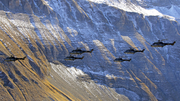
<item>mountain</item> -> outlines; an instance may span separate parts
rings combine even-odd
[[[101,100],[106,101],[177,101],[180,99],[179,95],[180,72],[179,63],[180,57],[179,53],[180,26],[178,21],[179,17],[172,14],[176,11],[177,13],[179,8],[178,0],[164,0],[164,2],[156,0],[1,0],[0,3],[0,57],[1,64],[0,69],[0,99],[9,101],[18,100],[25,100],[65,101],[97,101]],[[94,49],[92,53],[86,53],[74,56],[80,57],[85,56],[82,60],[67,61],[63,59],[70,55],[69,52],[77,48],[84,50],[89,50]],[[160,48],[150,46],[159,40],[169,43],[176,41],[173,46],[169,45]],[[125,50],[129,49],[129,46],[137,50],[145,49],[144,53],[124,54]],[[3,61],[12,55],[19,58],[27,56],[26,60],[20,60],[13,62]],[[132,60],[119,63],[112,61],[119,57]],[[173,12],[164,12],[165,8],[168,11],[169,9]],[[177,7],[174,9],[171,7]]]
[[[168,15],[173,17],[177,20],[176,21],[180,22],[180,17],[179,19],[180,14],[179,11],[180,13],[180,8],[179,4],[180,6],[180,1],[178,0],[136,0],[138,1],[133,1],[133,2],[142,7],[148,9],[155,9],[161,13],[165,15]]]

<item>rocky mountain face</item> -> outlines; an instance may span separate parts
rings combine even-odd
[[[10,0],[0,0],[0,32],[1,36],[0,49],[1,60],[0,73],[1,81],[0,86],[1,90],[0,99],[11,100],[53,100],[59,101],[63,100],[87,101],[85,100],[96,101],[102,100],[105,101],[156,101],[178,101],[180,93],[179,94],[180,89],[179,85],[180,81],[180,70],[179,65],[180,56],[179,51],[180,27],[179,23],[175,20],[170,19],[166,16],[162,15],[148,15],[143,12],[139,13],[133,11],[140,11],[143,9],[138,6],[130,12],[112,5],[116,1],[112,1],[111,5],[103,0],[96,2],[92,0]],[[84,56],[83,60],[66,61],[63,59],[71,54],[68,53],[77,48],[81,48],[83,50],[89,50],[94,49],[92,53],[86,53],[74,56],[80,57]],[[151,47],[151,44],[163,39],[169,39],[162,42],[171,42],[176,41],[175,45],[170,45],[159,48]],[[130,1],[127,2],[118,0],[119,3],[127,5],[132,9],[136,3],[142,4],[143,6],[142,0]],[[144,53],[126,54],[123,52],[131,47],[137,50],[145,49]],[[11,56],[20,57],[28,56],[25,60],[20,60],[13,62],[6,62],[5,59]],[[112,61],[118,57],[122,57],[126,59],[132,59],[130,62],[126,61],[121,63]],[[161,7],[161,5],[152,1],[144,0],[143,2],[155,5]],[[171,1],[166,0],[166,5]]]
[[[140,4],[142,4],[140,5],[145,7],[145,6],[149,7],[147,6],[151,7],[153,6],[164,7],[169,7],[172,5],[170,4],[179,6],[180,3],[179,0],[131,0],[132,2],[136,2]],[[141,5],[144,4],[146,5]]]

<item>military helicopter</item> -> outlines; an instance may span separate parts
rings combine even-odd
[[[133,54],[137,52],[144,52],[145,49],[141,50],[136,50],[132,48],[129,49],[124,52],[126,54]]]
[[[173,43],[163,43],[162,41],[164,40],[158,40],[158,42],[154,42],[151,46],[151,47],[163,47],[167,45],[174,45],[176,43],[176,41],[173,42]],[[165,40],[165,39],[164,39]]]
[[[69,53],[72,54],[79,54],[88,53],[92,53],[93,49],[90,50],[92,51],[88,51],[82,50],[78,48]]]
[[[113,61],[116,62],[120,62],[127,61],[131,61],[131,59],[123,59],[120,57],[118,58],[117,58]]]
[[[11,55],[11,57],[7,57],[4,61],[9,61],[7,62],[11,61],[22,60],[23,60],[27,57],[26,56],[22,58],[17,58]]]
[[[69,55],[71,56],[67,56],[64,60],[73,60],[74,61],[76,59],[81,59],[81,61],[84,57],[85,56],[81,57],[76,57]]]

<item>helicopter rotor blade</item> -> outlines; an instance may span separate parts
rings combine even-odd
[[[130,49],[134,49],[135,48],[139,49],[141,47],[139,46],[137,47],[130,47]]]
[[[85,47],[83,47],[78,47],[75,49],[81,49]]]
[[[159,41],[164,41],[169,39],[162,39]]]
[[[119,58],[126,58],[128,56],[122,55],[124,56],[119,56]]]

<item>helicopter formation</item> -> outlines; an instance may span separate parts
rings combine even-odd
[[[139,50],[135,50],[135,49],[130,47],[130,49],[128,49],[125,51],[123,52],[126,54],[135,54],[137,52],[144,52],[145,49]],[[120,57],[118,59],[117,57],[114,61],[114,62],[118,62],[131,61],[131,59],[124,59]]]
[[[81,61],[84,57],[85,56],[81,57],[76,57],[71,55],[80,55],[84,53],[93,53],[91,52],[95,49],[91,49],[90,51],[82,50],[80,48],[76,48],[78,49],[73,50],[70,52],[70,56],[68,56],[65,58],[63,59],[66,60],[73,60],[73,61],[77,59],[81,59]],[[163,47],[167,45],[172,45],[172,46],[177,42],[175,41],[171,43],[167,43],[161,42],[164,40],[158,40],[158,42],[154,42],[151,46],[152,47]],[[146,49],[139,50],[133,49],[135,48],[130,47],[130,49],[125,50],[124,53],[127,54],[134,54],[138,52],[144,52],[145,50]],[[115,59],[114,58],[114,62],[118,62],[131,61],[131,59],[124,59],[120,57]]]
[[[151,47],[163,47],[167,45],[172,45],[173,46],[176,43],[176,41],[173,42],[172,43],[164,43],[164,42],[162,42],[163,40],[158,40],[158,42],[155,42],[151,45]],[[144,52],[145,51],[145,49],[142,49],[142,50],[135,50],[135,49],[131,48],[127,50],[124,52],[125,54],[135,54],[136,52]],[[131,61],[131,59],[123,59],[119,57],[119,58],[117,58],[114,60],[115,62]],[[165,40],[165,39],[164,39]]]
[[[79,57],[71,56],[74,55],[80,55],[84,53],[93,53],[91,52],[95,49],[91,49],[90,51],[82,50],[80,48],[76,48],[78,49],[72,50],[69,54],[71,55],[66,57],[66,58],[63,59],[66,60],[70,60],[74,61],[74,60],[78,59],[82,60],[84,57],[85,56]],[[152,47],[163,47],[167,45],[172,45],[172,46],[177,42],[175,41],[171,43],[167,43],[161,42],[164,40],[158,40],[158,42],[154,42],[151,46]],[[126,54],[134,54],[138,52],[144,52],[145,50],[146,49],[139,50],[133,49],[135,48],[129,48],[131,49],[127,49],[127,50],[123,52]],[[26,56],[22,58],[17,58],[11,55],[11,56],[6,58],[4,61],[10,62],[8,61],[14,61],[14,62],[18,60],[25,60]],[[114,62],[118,62],[131,61],[131,59],[124,59],[120,57],[115,59],[114,58]]]

